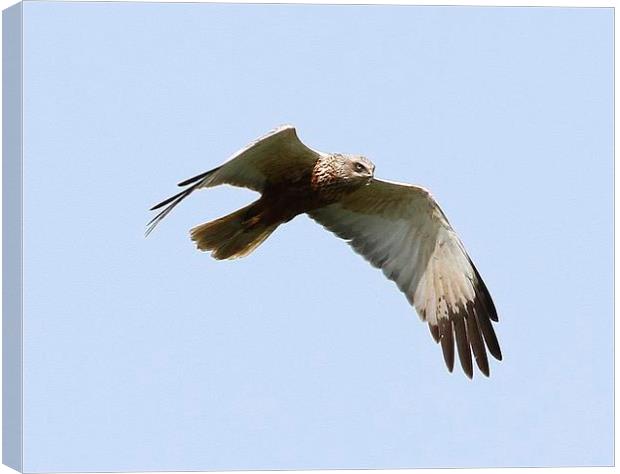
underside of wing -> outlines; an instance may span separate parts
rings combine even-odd
[[[181,186],[192,183],[193,180],[201,179],[199,187],[210,187],[225,184],[248,188],[259,192],[263,191],[267,183],[276,183],[311,170],[321,154],[309,148],[300,141],[294,127],[286,125],[272,131],[237,152],[225,163],[208,176],[199,175],[178,184]]]
[[[151,210],[160,210],[156,216],[147,224],[147,236],[167,214],[184,199],[197,189],[225,184],[248,188],[261,193],[267,184],[275,184],[284,180],[294,180],[296,176],[300,176],[309,173],[321,154],[311,149],[302,143],[297,136],[295,128],[289,125],[285,125],[273,130],[236,153],[225,163],[218,167],[194,176],[179,183],[184,190],[152,207]]]
[[[427,191],[420,187],[376,180],[362,188],[341,201],[309,213],[311,217],[351,245],[354,250],[383,272],[385,276],[394,282],[416,309],[421,318],[428,323],[433,338],[441,345],[448,370],[453,370],[455,342],[463,370],[469,377],[473,376],[472,351],[479,370],[489,376],[487,350],[496,358],[501,360],[501,352],[491,322],[497,320],[497,314],[489,293],[459,239],[435,201]]]

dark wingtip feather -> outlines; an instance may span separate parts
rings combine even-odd
[[[477,284],[476,293],[481,299],[488,313],[488,317],[494,322],[498,322],[498,315],[494,303],[486,286],[477,269],[470,258],[469,262],[473,269],[476,278]]]
[[[445,363],[450,373],[453,371],[454,363],[454,342],[451,323],[448,319],[445,318],[440,320],[440,340]]]
[[[145,237],[151,233],[157,225],[171,210],[196,189],[200,187],[204,179],[219,169],[219,167],[190,178],[178,184],[180,186],[185,186],[191,184],[193,185],[168,198],[150,208],[150,211],[154,211],[166,206],[163,210],[147,223],[147,228],[145,232]]]
[[[208,172],[202,173],[198,175],[192,177],[178,183],[177,182],[177,186],[181,187],[186,186],[195,182],[203,178],[208,174],[210,173],[210,171]]]
[[[436,343],[439,343],[440,339],[439,331],[439,327],[437,326],[435,326],[430,323],[428,323],[428,326],[431,334],[433,338]]]
[[[481,333],[476,318],[474,305],[468,302],[467,309],[467,314],[466,319],[468,339],[475,358],[476,364],[481,372],[488,377],[490,372],[487,354]]]
[[[487,316],[476,311],[476,319],[478,323],[478,326],[483,337],[487,347],[492,356],[498,360],[502,360],[502,356],[501,351],[498,340],[491,323]]]
[[[464,318],[465,309],[461,309],[458,314],[451,313],[450,318],[452,321],[460,363],[463,370],[467,376],[471,379],[473,378],[473,367],[470,346],[467,337]]]
[[[478,364],[478,360],[477,359],[477,364],[479,369],[481,373],[487,377],[490,377],[490,367],[488,366],[488,359],[486,359],[486,363],[487,365],[483,365],[483,363]]]
[[[473,303],[473,309],[479,330],[483,337],[490,354],[498,360],[502,361],[502,356],[500,346],[491,321],[498,321],[497,311],[487,288],[474,265],[470,260],[476,279],[476,284],[474,284],[475,295],[475,299]]]
[[[199,174],[178,183],[177,186],[182,187],[196,182],[205,178],[219,169],[220,167],[213,169]]]
[[[187,193],[187,190],[184,190],[170,197],[155,205],[149,209],[151,211],[156,210],[164,206],[172,201],[176,199],[185,193]]]
[[[152,207],[151,210],[156,210],[166,206],[165,208],[161,210],[158,214],[147,223],[147,228],[145,232],[145,238],[149,235],[161,221],[164,218],[184,199],[196,189],[196,186],[192,186]]]
[[[160,212],[152,219],[147,223],[147,227],[145,231],[145,237],[147,237],[155,228],[158,224],[176,205],[180,201],[177,201]]]

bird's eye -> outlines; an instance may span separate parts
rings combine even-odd
[[[355,171],[357,172],[361,172],[365,170],[365,168],[362,164],[358,163],[356,163],[355,166]]]

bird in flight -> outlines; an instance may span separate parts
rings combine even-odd
[[[499,361],[503,358],[491,321],[498,321],[496,309],[485,284],[443,212],[428,191],[421,187],[376,179],[374,175],[375,165],[363,156],[315,151],[301,143],[293,126],[282,126],[270,132],[238,152],[222,165],[181,182],[182,191],[152,207],[152,211],[159,211],[147,225],[147,236],[170,211],[195,190],[225,184],[248,188],[262,194],[259,199],[233,213],[190,229],[190,236],[200,251],[210,251],[214,259],[233,259],[248,255],[282,224],[303,212],[342,239],[398,286],[423,321],[427,323],[433,338],[441,346],[446,367],[452,373],[455,357],[455,345],[463,371],[469,378],[473,377],[472,353],[479,370],[488,377],[489,371],[488,352]]]

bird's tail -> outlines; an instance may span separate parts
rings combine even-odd
[[[193,228],[190,232],[192,240],[196,242],[197,248],[203,251],[211,251],[211,256],[219,260],[243,257],[249,254],[257,247],[277,228],[279,224],[266,224],[261,221],[260,215],[256,211],[258,206],[254,203],[226,216]]]

